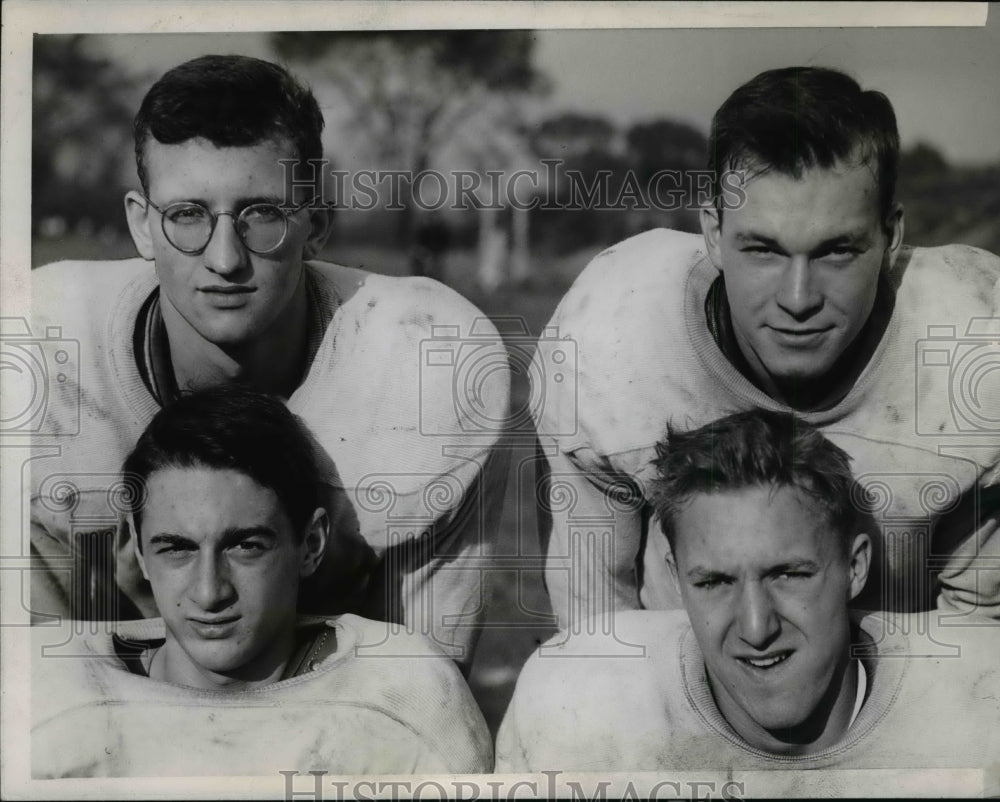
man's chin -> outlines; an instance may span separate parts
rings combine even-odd
[[[237,674],[248,662],[247,657],[243,652],[227,648],[203,648],[190,648],[187,656],[203,671],[222,676],[229,676]]]
[[[797,354],[795,359],[777,359],[769,366],[769,373],[774,383],[783,388],[813,388],[829,374],[832,368],[832,360],[828,360],[824,354],[816,354],[806,358]]]
[[[797,705],[776,704],[772,702],[748,707],[747,712],[751,719],[756,722],[759,727],[775,735],[793,731],[801,727],[809,718],[808,714],[801,711]]]
[[[252,338],[252,333],[243,328],[213,327],[204,327],[198,330],[198,334],[206,341],[225,351],[235,350],[245,346]]]

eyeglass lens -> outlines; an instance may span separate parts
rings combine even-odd
[[[214,224],[213,215],[205,208],[197,204],[176,204],[165,209],[163,215],[164,235],[179,250],[191,253],[199,252],[206,247],[212,235]],[[249,250],[260,253],[270,252],[280,245],[286,233],[287,218],[280,208],[271,204],[254,204],[243,209],[234,221],[236,233]]]

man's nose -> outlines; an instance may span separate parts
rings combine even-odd
[[[228,568],[225,559],[217,555],[207,554],[200,554],[198,560],[197,569],[188,593],[200,610],[208,612],[218,611],[228,606],[235,600],[235,590],[230,580]]]
[[[209,241],[204,251],[205,266],[212,272],[222,275],[229,275],[238,271],[246,266],[249,256],[249,252],[237,233],[233,214],[226,212],[222,212],[217,215],[217,221]]]
[[[755,649],[761,650],[765,648],[773,641],[780,631],[780,621],[770,592],[761,582],[746,582],[739,599],[740,608],[738,616],[739,638]]]
[[[817,290],[816,281],[807,256],[803,255],[791,256],[784,269],[776,298],[778,305],[791,316],[797,319],[806,319],[819,310],[823,302],[822,296]]]

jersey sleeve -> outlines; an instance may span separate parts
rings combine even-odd
[[[594,441],[594,436],[606,433],[600,423],[602,412],[595,413],[616,391],[605,374],[607,350],[594,344],[591,338],[611,337],[608,316],[594,306],[616,289],[607,285],[607,275],[615,272],[617,258],[610,249],[592,260],[559,305],[539,339],[529,374],[532,382],[532,411],[539,447],[536,475],[540,543],[545,554],[545,582],[560,628],[571,628],[606,611],[636,609],[639,605],[635,564],[641,541],[642,523],[634,487],[628,476],[615,472]],[[620,399],[619,410],[623,415],[629,399]]]
[[[937,576],[939,588],[937,606],[939,610],[957,613],[972,613],[1000,620],[1000,464],[994,458],[983,469],[972,503],[935,533],[935,551],[943,557],[943,566]],[[974,320],[969,325],[987,323],[994,332],[1000,319],[1000,258],[984,250],[962,246],[951,246],[947,252],[954,255],[950,261],[960,265],[969,277],[969,281],[983,287],[991,285],[991,321]],[[1000,442],[1000,426],[996,425],[995,405],[1000,403],[1000,394],[994,393],[974,398],[986,414],[982,419],[994,422],[992,430],[977,432],[980,436],[985,435],[994,455]],[[971,362],[973,367],[984,362],[981,357]],[[986,381],[982,385],[984,389],[997,386]],[[996,363],[992,357],[987,364]]]
[[[330,365],[299,401],[304,417],[336,466],[358,521],[359,532],[374,556],[370,580],[359,612],[369,618],[406,624],[408,630],[429,638],[465,667],[470,666],[480,625],[486,614],[486,587],[506,483],[509,452],[506,443],[509,408],[510,368],[505,344],[490,319],[457,293],[431,279],[366,276],[363,286],[338,308],[315,362]]]
[[[994,619],[1000,619],[1000,484],[978,487],[979,503],[971,506],[969,512],[948,523],[948,527],[935,533],[936,550],[944,556],[944,565],[937,577],[939,588],[937,606],[939,610],[959,614],[976,614]]]
[[[640,609],[636,560],[642,539],[643,523],[640,507],[642,500],[628,478],[601,472],[593,450],[580,449],[570,454],[562,452],[557,442],[540,437],[542,458],[539,462],[538,482],[542,507],[539,516],[540,539],[546,548],[545,578],[549,596],[560,626],[572,629],[584,621],[616,611]]]

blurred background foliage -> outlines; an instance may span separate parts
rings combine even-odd
[[[341,169],[434,170],[512,171],[529,169],[545,177],[541,159],[562,160],[556,187],[543,184],[539,193],[570,193],[566,171],[576,171],[582,188],[599,183],[609,199],[617,199],[629,174],[643,187],[658,169],[697,170],[705,166],[706,132],[670,117],[655,117],[624,126],[598,111],[552,108],[547,98],[551,80],[535,66],[530,31],[404,31],[400,32],[274,33],[268,38],[273,57],[291,67],[313,86],[328,118],[327,145],[332,167]],[[65,257],[131,256],[121,205],[122,193],[135,184],[130,121],[143,93],[157,76],[129,73],[94,46],[93,36],[35,36],[32,152],[34,265]],[[658,225],[696,231],[697,218],[693,210],[537,208],[517,227],[510,212],[485,215],[474,210],[429,212],[416,208],[403,183],[402,210],[339,210],[333,252],[361,256],[368,267],[395,273],[420,271],[413,255],[428,224],[445,228],[443,265],[436,265],[438,277],[469,291],[495,291],[508,284],[565,287],[590,253],[633,233]],[[920,142],[903,152],[898,194],[907,214],[907,240],[916,246],[961,242],[1000,252],[1000,165],[951,166],[932,142]],[[504,243],[492,246],[493,270],[483,272],[492,227],[504,234]],[[383,258],[371,251],[372,243],[384,243]],[[448,269],[456,259],[476,269]]]

